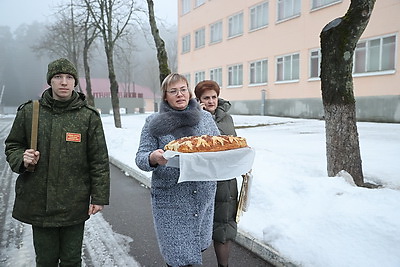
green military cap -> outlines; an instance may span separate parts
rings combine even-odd
[[[68,59],[64,58],[60,58],[48,64],[47,81],[48,84],[51,85],[51,79],[52,79],[54,75],[62,73],[63,74],[69,74],[73,76],[75,80],[75,85],[73,86],[77,86],[78,82],[78,74],[76,69],[74,65]]]

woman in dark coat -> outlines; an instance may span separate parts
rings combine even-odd
[[[177,183],[180,173],[178,168],[166,167],[167,160],[163,156],[163,148],[169,142],[184,136],[213,135],[218,135],[219,133],[210,113],[202,110],[190,91],[185,77],[179,74],[173,73],[166,77],[161,86],[163,97],[159,113],[152,114],[148,117],[142,130],[140,142],[136,157],[136,163],[139,168],[145,171],[152,171],[151,191],[152,209],[157,238],[161,253],[168,266],[189,266],[202,263],[202,251],[210,246],[212,239],[212,231],[215,193],[216,189],[216,182],[185,182]]]
[[[236,177],[230,180],[218,181],[215,203],[213,233],[214,247],[218,263],[218,266],[228,266],[229,253],[231,240],[235,239],[237,231],[236,217],[238,192],[237,187],[237,182]],[[229,102],[218,97],[220,93],[220,88],[217,83],[211,80],[206,80],[197,84],[195,88],[195,94],[202,107],[211,113],[216,123],[221,135],[231,135],[236,136],[236,134],[232,117],[227,113],[231,105]]]

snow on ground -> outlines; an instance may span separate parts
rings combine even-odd
[[[253,179],[250,198],[250,207],[240,220],[239,228],[271,246],[284,257],[297,265],[322,267],[337,266],[380,266],[391,267],[400,266],[400,165],[397,161],[400,157],[400,124],[373,123],[359,122],[358,128],[365,180],[384,185],[379,189],[369,189],[356,187],[347,182],[343,177],[328,177],[326,169],[325,134],[324,121],[262,116],[244,116],[234,115],[235,126],[251,126],[264,124],[265,126],[237,129],[238,135],[247,138],[249,145],[255,149],[256,155],[253,167]],[[113,116],[103,116],[103,120],[110,156],[139,171],[134,161],[139,142],[141,129],[148,114],[122,116],[122,128],[114,128]],[[150,177],[151,173],[141,172]]]

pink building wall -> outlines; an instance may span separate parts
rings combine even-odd
[[[268,25],[264,28],[249,32],[249,8],[266,1],[256,0],[206,0],[199,7],[195,7],[195,0],[191,0],[191,10],[182,16],[182,0],[178,0],[178,72],[191,75],[191,87],[195,86],[194,82],[195,72],[205,71],[205,80],[210,78],[209,71],[213,68],[222,67],[222,78],[221,97],[234,101],[250,101],[260,99],[262,89],[266,89],[267,99],[288,99],[321,98],[320,79],[309,79],[310,49],[319,49],[319,35],[324,26],[334,19],[343,16],[349,7],[350,0],[344,0],[323,8],[311,10],[311,0],[301,0],[301,14],[297,17],[277,23],[277,0],[269,0]],[[400,29],[400,20],[398,16],[400,12],[400,2],[396,0],[377,0],[370,21],[360,40],[379,37],[390,34],[396,34],[396,49],[395,70],[371,74],[354,75],[354,89],[356,97],[389,96],[400,96],[400,76],[398,72],[400,62],[398,33]],[[294,53],[300,53],[300,76],[298,81],[282,82],[276,82],[276,57]],[[250,85],[249,78],[249,62],[268,58],[268,84]],[[243,11],[243,35],[228,39],[228,18],[233,15]],[[234,64],[243,64],[243,86],[228,88],[228,67]],[[223,22],[223,37],[221,42],[210,45],[210,25],[220,20]],[[194,46],[194,40],[195,31],[205,26],[205,46],[197,49]],[[191,33],[191,44],[190,51],[182,54],[182,36]]]

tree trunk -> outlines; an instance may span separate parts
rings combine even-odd
[[[169,75],[171,72],[168,65],[168,59],[167,52],[165,48],[165,43],[161,37],[160,37],[154,14],[154,7],[153,0],[147,0],[149,13],[149,22],[151,27],[151,31],[154,39],[157,51],[157,57],[159,65],[159,69],[160,85],[165,78],[165,77]]]
[[[361,186],[369,186],[364,181],[357,128],[356,122],[355,101],[353,90],[352,69],[353,71],[353,56],[356,45],[367,25],[376,0],[352,0],[349,8],[345,16],[335,19],[325,26],[320,35],[322,59],[321,62],[321,83],[322,97],[325,115],[326,135],[327,161],[327,170],[330,177],[337,175],[340,171],[344,170],[352,176],[356,185]]]
[[[114,124],[116,128],[121,128],[122,126],[121,122],[120,113],[119,99],[118,92],[119,88],[115,73],[114,67],[113,56],[113,52],[112,45],[107,45],[106,48],[107,63],[108,67],[110,85],[111,99],[112,106],[113,110]]]
[[[84,22],[84,29],[83,27],[84,35],[83,60],[86,84],[86,92],[87,96],[88,104],[94,107],[95,107],[95,103],[91,85],[91,77],[89,61],[89,51],[92,44],[97,37],[98,36],[96,28],[91,24],[89,22],[90,18],[90,14],[88,10],[87,9],[87,13],[86,18]],[[91,31],[90,37],[89,35],[89,31]]]
[[[99,0],[91,3],[89,0],[85,0],[86,7],[94,22],[94,25],[98,28],[103,39],[105,52],[106,54],[110,85],[111,98],[111,102],[113,110],[114,124],[117,129],[122,127],[121,123],[118,90],[118,83],[116,77],[114,66],[114,61],[113,57],[114,53],[114,47],[115,43],[121,36],[129,22],[134,8],[135,1],[121,1]],[[128,6],[123,7],[125,2]],[[120,13],[116,10],[122,11]]]
[[[91,77],[89,64],[88,59],[88,53],[89,47],[86,46],[86,42],[85,45],[83,52],[83,59],[85,76],[86,84],[86,93],[89,106],[90,105],[94,107],[95,106],[94,97],[92,92],[91,83]]]

